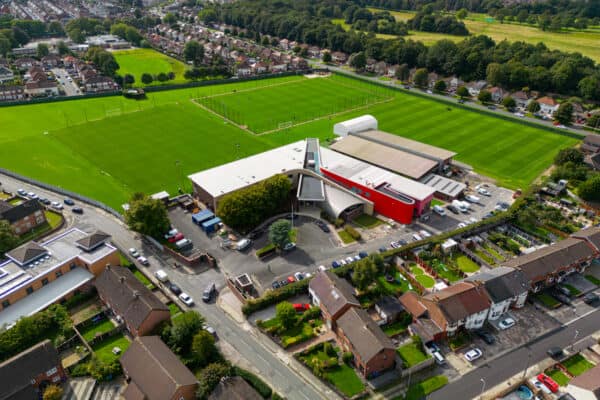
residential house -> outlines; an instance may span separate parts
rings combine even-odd
[[[586,228],[572,234],[572,237],[584,240],[590,245],[591,245],[596,252],[600,255],[600,227],[596,226],[591,226],[593,227]]]
[[[52,68],[56,67],[60,65],[62,61],[60,56],[53,54],[49,54],[49,55],[42,57],[41,61],[43,65],[47,67]]]
[[[334,62],[340,64],[346,63],[346,62],[348,58],[346,54],[342,52],[336,51],[331,54],[333,63]]]
[[[355,296],[353,287],[344,279],[330,272],[324,272],[322,271],[317,273],[313,279],[309,283],[309,294],[314,305],[320,307],[322,314],[327,325],[330,329],[334,329],[337,321],[340,316],[350,308],[355,307],[360,307],[360,303]]]
[[[412,315],[415,322],[411,325],[411,329],[421,336],[424,342],[441,339],[447,336],[452,336],[462,327],[467,330],[478,329],[482,327],[486,320],[491,306],[491,302],[484,287],[470,282],[463,281],[434,293],[421,297],[412,292],[408,292],[400,297],[400,302],[408,312]]]
[[[105,92],[114,91],[118,89],[118,85],[111,78],[104,76],[93,76],[83,82],[84,89],[86,93],[98,93]]]
[[[465,84],[464,81],[457,77],[452,77],[449,82],[449,89],[453,91],[456,91],[457,88],[464,85]]]
[[[100,232],[89,234],[73,227],[41,243],[29,242],[6,253],[7,260],[0,262],[0,269],[3,273],[0,282],[0,326],[5,325],[10,326],[23,316],[29,316],[55,303],[64,301],[74,294],[91,289],[93,279],[102,273],[107,264],[116,265],[120,262],[118,250],[108,242],[109,236]]]
[[[587,154],[584,159],[584,163],[586,163],[589,167],[594,169],[595,170],[600,170],[600,153],[595,153],[591,154]]]
[[[236,75],[239,77],[243,77],[248,76],[252,74],[252,69],[247,61],[244,61],[237,64],[236,69]]]
[[[367,58],[366,63],[365,70],[368,72],[374,72],[375,63],[376,65],[377,61],[373,58]]]
[[[379,61],[373,66],[373,70],[377,75],[381,75],[382,76],[387,74],[387,70],[388,68],[387,63],[383,61]]]
[[[0,199],[0,220],[7,220],[11,227],[11,228],[16,235],[21,235],[28,232],[37,227],[46,223],[46,217],[42,206],[37,199],[30,199],[16,205],[11,204]]]
[[[8,359],[0,364],[0,400],[35,399],[42,399],[42,389],[50,384],[60,384],[66,380],[66,375],[61,363],[58,352],[49,339],[47,339]]]
[[[39,81],[33,81],[25,83],[25,93],[31,97],[44,96],[57,96],[59,93],[58,86],[56,82],[47,80],[41,80]]]
[[[584,151],[590,153],[599,153],[600,151],[600,135],[598,134],[587,134],[582,143],[580,148]]]
[[[439,75],[438,74],[434,72],[430,72],[428,75],[428,88],[433,89],[433,88],[435,84],[438,80],[439,79]]]
[[[288,39],[283,39],[279,41],[279,46],[283,49],[287,51],[288,50],[290,50],[290,46],[289,43],[290,43]]]
[[[0,85],[0,101],[16,101],[25,99],[26,95],[23,86],[7,85],[6,86]]]
[[[26,70],[32,67],[33,66],[38,64],[38,61],[32,58],[26,57],[22,57],[24,58],[19,58],[14,61],[13,65],[20,70]]]
[[[575,377],[569,381],[565,391],[578,400],[600,400],[600,364],[597,365],[578,376]]]
[[[119,360],[128,384],[122,395],[125,400],[191,400],[196,398],[197,381],[194,375],[162,341],[159,336],[137,336]]]
[[[367,378],[376,376],[387,370],[393,368],[396,364],[396,354],[395,347],[389,338],[373,320],[366,311],[358,307],[351,307],[338,318],[336,332],[338,341],[343,349],[351,352],[354,356],[354,363],[360,373]]]
[[[14,74],[9,68],[4,66],[0,66],[0,84],[14,80]]]
[[[315,58],[319,58],[321,54],[321,51],[319,47],[315,46],[310,46],[308,49],[308,55],[311,57]]]
[[[290,64],[294,69],[299,70],[303,70],[308,69],[308,61],[301,57],[293,57]]]
[[[512,92],[511,97],[515,100],[516,106],[516,107],[522,109],[526,109],[529,104],[532,100],[528,94],[526,92],[522,91],[518,91],[513,93]]]
[[[398,71],[399,66],[400,65],[396,64],[388,67],[386,76],[387,75],[389,77],[395,77],[396,73],[397,69]]]
[[[538,292],[546,287],[553,286],[555,283],[560,282],[568,275],[574,272],[583,272],[595,257],[597,253],[591,245],[586,241],[571,237],[537,250],[531,253],[523,255],[507,261],[502,264],[504,266],[520,269],[531,283],[531,291]]]
[[[208,400],[261,400],[264,398],[240,376],[223,377],[212,393],[208,396]]]
[[[551,116],[558,110],[559,106],[558,102],[552,98],[547,96],[545,96],[536,100],[540,106],[540,113],[550,116]]]
[[[275,63],[277,64],[272,64],[270,67],[271,72],[276,73],[285,72],[287,69],[287,64],[283,63]]]
[[[492,101],[498,103],[499,103],[504,99],[505,95],[505,91],[501,88],[497,86],[491,87],[493,88],[488,89],[491,95]]]
[[[479,95],[480,91],[486,88],[487,86],[487,82],[482,80],[480,80],[480,81],[468,83],[466,86],[469,92],[470,96],[475,97]]]
[[[169,308],[158,299],[142,282],[137,279],[129,269],[119,266],[107,266],[103,273],[97,278],[95,284],[100,298],[107,307],[117,316],[123,320],[129,332],[134,336],[142,336],[152,334],[162,323],[170,320]]]
[[[30,68],[24,76],[24,78],[30,81],[38,81],[47,80],[48,78],[43,68],[37,65],[35,65]]]
[[[387,324],[392,323],[398,320],[399,316],[404,312],[404,308],[397,298],[392,296],[386,296],[375,303],[375,309],[377,312],[383,323]]]
[[[259,61],[252,65],[252,71],[256,74],[260,74],[268,72],[268,65],[265,63],[261,61]]]
[[[489,296],[491,302],[488,320],[497,320],[512,307],[517,308],[522,308],[525,304],[530,286],[529,282],[521,270],[505,267],[498,267],[486,272],[480,272],[466,279],[466,280],[474,283],[483,285]]]

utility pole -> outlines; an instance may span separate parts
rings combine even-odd
[[[575,332],[570,348],[571,353],[574,349],[574,344],[579,335],[579,331],[577,330],[575,330]]]
[[[530,365],[530,362],[532,357],[532,353],[530,348],[528,346],[528,355],[526,367],[523,373],[522,379],[525,379],[526,377],[527,371]]]
[[[481,378],[480,381],[482,382],[482,386],[480,396],[480,400],[483,400],[483,394],[485,390],[486,382],[484,378]]]

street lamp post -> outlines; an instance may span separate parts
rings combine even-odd
[[[483,398],[483,394],[485,390],[486,382],[484,378],[480,378],[481,383],[482,381],[482,386],[480,396],[480,400],[484,399]]]
[[[578,338],[579,332],[578,330],[575,330],[575,333],[570,347],[570,351],[572,352],[574,348],[574,344],[577,338]]]
[[[531,349],[529,348],[528,356],[527,361],[526,367],[523,373],[522,379],[525,379],[526,377],[527,371],[530,365],[530,363],[532,355]]]

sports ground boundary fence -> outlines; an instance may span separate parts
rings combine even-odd
[[[374,80],[351,73],[344,72],[339,70],[330,70],[328,71],[334,74],[338,74],[353,79],[364,82],[366,82],[417,97],[437,102],[446,105],[450,105],[454,107],[488,116],[497,118],[527,126],[545,130],[557,134],[581,140],[585,133],[577,133],[548,126],[519,118],[520,119],[498,113],[492,113],[485,110],[474,107],[464,104],[453,102],[449,99],[443,99],[413,90],[407,90],[387,83]]]
[[[92,206],[99,208],[121,220],[123,220],[123,216],[114,209],[103,203],[80,194],[31,178],[19,174],[4,168],[0,168],[0,173],[9,176],[13,178],[44,189],[55,192],[67,197],[72,198]]]

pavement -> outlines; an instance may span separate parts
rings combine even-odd
[[[263,378],[271,384],[278,393],[291,400],[340,399],[337,395],[305,368],[271,341],[247,323],[241,325],[220,308],[212,304],[203,303],[200,299],[202,291],[208,282],[215,282],[219,291],[226,285],[221,271],[214,269],[195,275],[188,274],[180,269],[176,270],[168,266],[150,246],[143,244],[139,235],[128,230],[124,223],[108,213],[81,202],[75,202],[85,210],[82,215],[73,214],[69,207],[65,207],[64,213],[69,226],[75,226],[85,231],[90,232],[99,229],[111,235],[111,242],[123,251],[132,247],[139,249],[142,255],[146,256],[150,263],[149,267],[137,266],[157,285],[158,283],[152,274],[159,269],[165,269],[171,280],[198,301],[192,309],[201,313],[210,325],[215,328],[220,339],[227,342],[237,353],[255,367]],[[0,181],[5,190],[15,192],[19,188],[34,192],[53,201],[62,201],[63,196],[19,181],[8,176],[0,175]],[[176,300],[184,310],[188,308]]]

